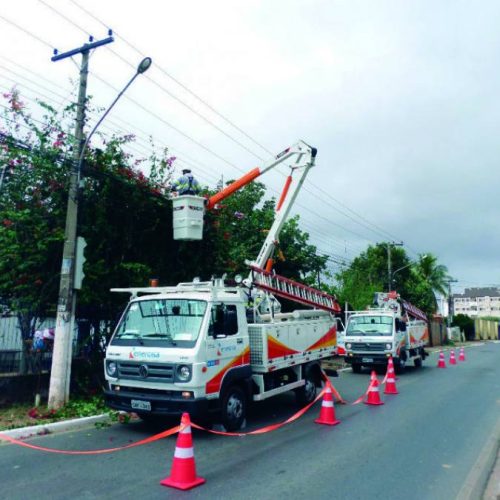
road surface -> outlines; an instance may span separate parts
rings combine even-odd
[[[437,355],[432,355],[421,369],[410,368],[397,381],[399,395],[383,396],[384,406],[336,405],[336,415],[342,423],[334,428],[313,423],[319,412],[320,402],[297,421],[278,430],[264,435],[240,437],[220,437],[196,430],[193,434],[197,473],[206,479],[206,484],[186,493],[160,486],[159,481],[169,475],[176,441],[175,436],[151,444],[106,455],[68,456],[35,451],[12,445],[0,445],[0,480],[2,497],[10,499],[178,498],[249,499],[307,498],[316,499],[430,499],[479,498],[491,467],[498,440],[500,407],[500,344],[488,343],[466,349],[467,361],[444,369],[436,369]],[[95,428],[29,439],[30,443],[58,449],[85,450],[120,446],[146,437],[152,433],[142,422],[99,429]],[[246,431],[282,421],[295,412],[294,399],[290,394],[254,405]],[[369,372],[356,375],[347,370],[331,380],[346,400],[355,401],[368,387]]]

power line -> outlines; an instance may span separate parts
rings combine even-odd
[[[211,125],[220,132],[251,154],[263,161],[261,156],[248,148],[240,142],[215,124],[210,120],[187,104],[148,75],[146,78],[165,93]],[[337,211],[354,222],[375,233],[381,234],[378,227],[343,204],[342,205],[352,213],[369,224],[378,229],[373,229],[362,222],[355,219],[344,212],[327,200],[322,199],[320,200],[331,206]],[[256,141],[248,134],[231,122],[224,116],[219,113],[212,107],[208,105],[205,101],[183,84],[180,86],[201,102],[206,105],[214,112],[237,129],[239,131],[270,154],[272,154],[269,150]],[[74,0],[69,0],[75,5],[84,12],[105,27],[109,27],[86,9],[81,6]],[[85,30],[61,13],[52,7],[48,7],[53,11],[85,33]],[[133,67],[131,63],[111,48],[107,48],[124,63],[128,66]],[[128,42],[121,37],[120,38],[135,51],[141,55],[141,52]],[[325,191],[320,187],[313,185],[317,190],[322,192],[331,198],[330,194]],[[317,197],[317,193],[313,193],[310,189],[304,186],[305,191]],[[44,0],[39,0],[42,4],[47,5]],[[170,79],[171,75],[163,71]],[[174,79],[176,83],[181,84],[178,80]],[[386,239],[386,234],[382,236]]]
[[[53,46],[48,42],[39,37],[38,36],[22,27],[13,21],[5,17],[1,14],[0,15],[0,19],[1,19],[5,22],[15,27],[23,32],[27,35],[35,39],[46,46],[52,50]]]
[[[162,119],[163,122],[175,130],[180,134],[192,141],[200,147],[241,172],[242,170],[232,163],[222,157],[215,152],[198,141],[195,140],[187,134],[186,134],[176,127]],[[86,33],[88,32],[82,28],[76,23],[66,16],[42,0],[38,0],[44,5],[52,11],[83,32]],[[202,115],[197,114],[214,126],[225,135],[238,143],[245,149],[259,158],[260,156],[251,151],[224,131],[218,127],[212,122]],[[361,225],[367,229],[374,231],[374,230],[354,219],[338,209],[337,207],[326,200],[320,198],[321,201],[328,204],[344,216],[348,217],[356,223]],[[321,217],[325,220],[330,223],[339,227],[344,230],[353,234],[363,239],[367,239],[365,237],[337,223],[335,223],[322,216]],[[152,82],[169,95],[183,104],[185,104],[159,84],[155,81],[149,78]],[[112,51],[114,54],[128,65],[131,64],[114,51]],[[154,114],[143,107],[139,105],[141,107],[147,112],[155,116]],[[198,113],[187,105],[186,105],[192,112]],[[309,189],[305,188],[305,191],[311,193]],[[302,207],[304,208],[312,212],[308,207]],[[80,7],[76,2],[72,2],[79,7]],[[319,188],[323,193],[327,193],[320,188]],[[248,137],[251,138],[248,134],[244,134]],[[349,209],[352,213],[356,213],[350,209]],[[313,193],[317,198],[317,194]],[[50,46],[46,41],[45,43]],[[193,93],[197,98],[196,94]],[[238,130],[242,130],[238,128]]]

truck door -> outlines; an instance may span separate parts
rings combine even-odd
[[[228,372],[232,371],[231,378],[241,368],[249,366],[249,351],[247,347],[247,339],[241,319],[242,311],[239,315],[237,304],[219,303],[214,303],[211,308],[209,325],[206,342],[207,375],[206,394],[214,394],[219,392],[225,376],[230,376]]]

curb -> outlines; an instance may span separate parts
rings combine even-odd
[[[484,447],[477,460],[467,476],[464,483],[455,500],[475,500],[480,498],[485,499],[498,499],[497,494],[499,490],[498,479],[500,475],[500,463],[497,457],[499,452],[500,444],[500,419],[499,419],[491,435],[488,437]]]
[[[110,416],[106,414],[99,415],[68,420],[14,429],[4,431],[0,431],[0,433],[15,439],[22,439],[50,434],[67,431],[89,426],[99,422],[104,422],[110,420]]]

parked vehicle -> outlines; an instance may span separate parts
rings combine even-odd
[[[363,366],[372,367],[387,365],[388,359],[392,356],[396,372],[402,372],[408,362],[412,361],[416,367],[420,367],[426,356],[425,347],[428,343],[429,336],[427,319],[425,313],[403,299],[395,292],[386,293],[378,292],[374,298],[374,305],[362,311],[349,312],[346,328],[343,339],[345,350],[345,361],[351,365],[354,372],[360,372]]]
[[[312,402],[322,381],[320,361],[336,353],[337,314],[341,310],[335,298],[317,290],[276,275],[270,269],[270,259],[281,229],[308,171],[314,164],[316,150],[302,142],[275,156],[261,173],[289,159],[293,172],[299,172],[300,179],[289,192],[290,176],[276,211],[275,220],[255,261],[250,263],[250,276],[245,280],[237,279],[236,284],[228,285],[223,278],[202,282],[196,280],[171,287],[153,287],[116,290],[131,293],[131,300],[116,329],[106,352],[105,371],[108,387],[105,393],[106,402],[111,408],[136,412],[143,418],[165,415],[178,416],[187,410],[195,420],[204,421],[218,413],[227,430],[238,430],[243,424],[250,401],[260,401],[293,389],[300,405]],[[315,308],[281,313],[277,296],[293,300]],[[180,222],[182,237],[190,238],[189,219]],[[241,187],[257,176],[247,176],[235,183]],[[180,208],[184,201],[178,197],[175,205]],[[229,185],[227,195],[234,191]],[[219,192],[217,200],[224,198]]]

